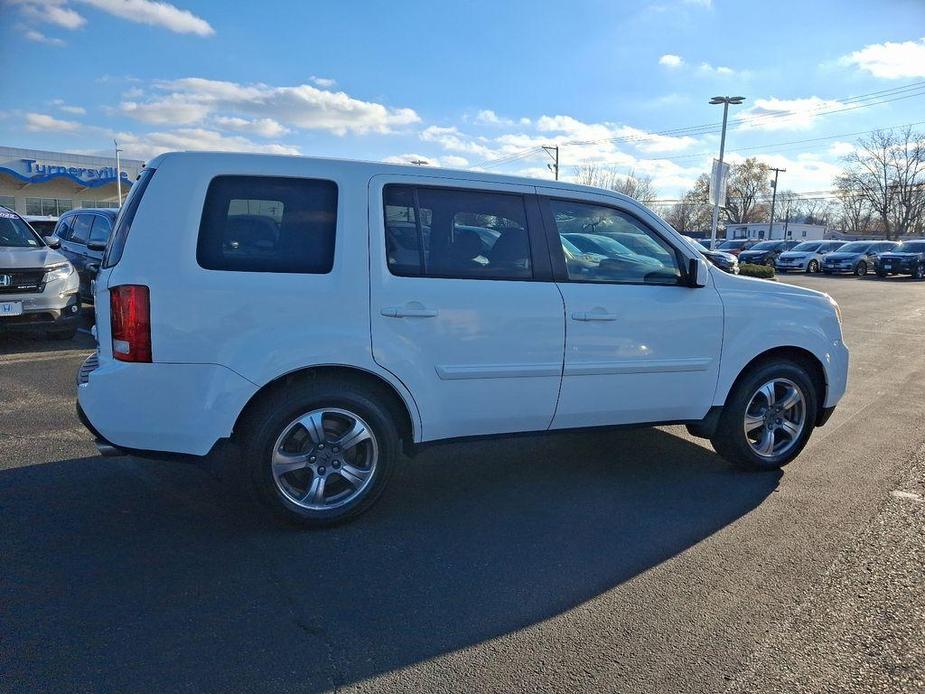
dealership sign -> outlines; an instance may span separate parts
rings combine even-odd
[[[7,173],[25,182],[32,183],[40,183],[61,177],[70,179],[76,183],[89,187],[95,187],[115,182],[116,178],[116,167],[103,164],[97,167],[91,166],[75,166],[64,163],[21,158],[0,163],[0,173]],[[127,171],[122,170],[119,175],[123,182],[130,185],[132,178]]]

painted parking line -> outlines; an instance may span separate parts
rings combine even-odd
[[[891,495],[897,498],[915,501],[918,502],[925,502],[925,497],[917,493],[898,490],[892,490]]]

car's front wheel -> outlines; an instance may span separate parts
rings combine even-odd
[[[819,272],[819,264],[817,260],[814,259],[809,261],[807,265],[806,272],[812,274]]]
[[[855,274],[859,277],[863,277],[867,275],[868,271],[868,266],[866,261],[860,261],[855,267]]]
[[[740,379],[728,397],[711,443],[720,455],[738,466],[760,470],[777,469],[787,464],[797,456],[806,444],[814,426],[817,409],[817,396],[811,377],[802,365],[793,361],[774,359],[754,368]]]
[[[919,280],[925,279],[925,263],[919,263],[913,270],[912,275],[914,279]]]
[[[287,520],[311,527],[327,526],[352,518],[368,510],[380,496],[392,474],[399,449],[399,438],[392,415],[371,390],[349,383],[320,380],[295,385],[277,396],[260,403],[250,415],[242,433],[244,461],[258,497],[278,515]]]

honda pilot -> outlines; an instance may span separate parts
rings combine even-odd
[[[570,184],[486,174],[301,157],[211,153],[170,153],[151,160],[120,211],[95,283],[98,348],[78,373],[78,413],[104,453],[162,457],[214,455],[219,448],[237,450],[245,480],[272,511],[312,527],[346,520],[372,507],[403,458],[428,443],[449,439],[633,425],[681,423],[736,466],[773,471],[794,460],[845,393],[848,362],[838,306],[819,291],[723,273],[645,206],[619,193]]]

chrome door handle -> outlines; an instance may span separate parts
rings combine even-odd
[[[587,312],[574,312],[570,315],[572,319],[578,321],[614,321],[618,319],[618,314],[609,313],[601,309],[597,309]]]
[[[388,307],[381,309],[380,314],[386,317],[401,318],[411,317],[418,318],[423,318],[436,317],[438,314],[438,310],[434,309],[411,307]]]

